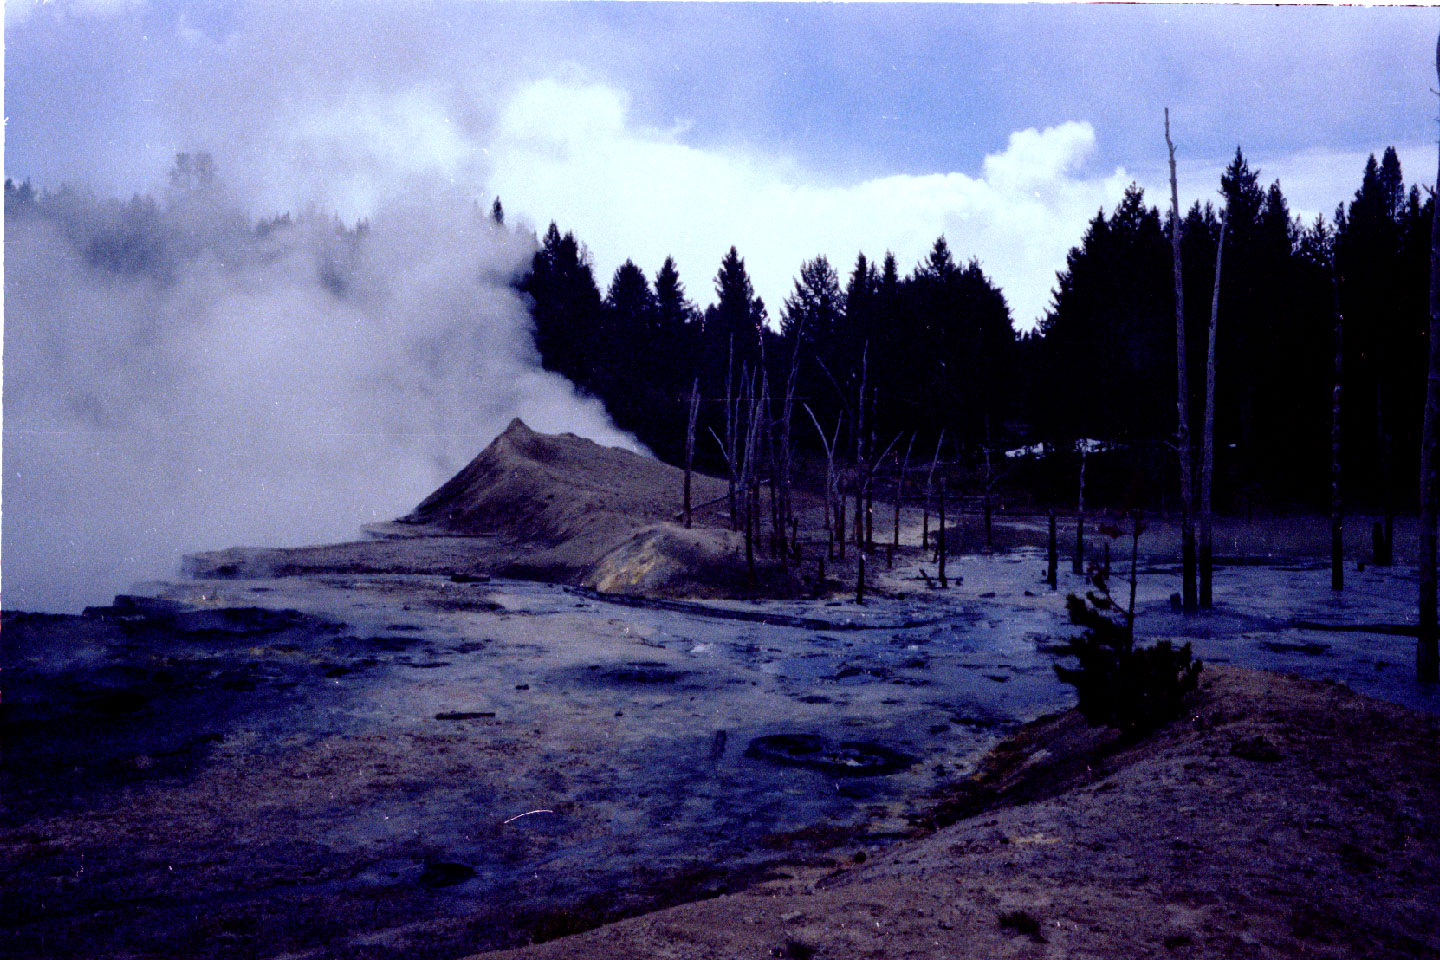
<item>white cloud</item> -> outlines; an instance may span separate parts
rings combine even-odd
[[[16,24],[24,22],[41,9],[54,15],[79,18],[115,16],[144,6],[144,0],[8,0],[5,4],[5,15],[7,23]]]
[[[578,86],[547,80],[524,87],[505,105],[489,148],[490,186],[512,210],[521,211],[542,224],[554,219],[591,247],[601,285],[626,256],[653,272],[667,255],[675,255],[693,296],[702,303],[711,299],[711,278],[729,245],[737,245],[758,289],[775,317],[802,260],[824,253],[844,272],[861,249],[874,258],[893,249],[904,271],[912,267],[942,232],[959,258],[976,256],[1005,291],[1019,326],[1028,328],[1044,310],[1057,272],[1093,212],[1118,200],[1130,178],[1121,170],[1093,178],[1079,172],[1096,144],[1091,125],[1077,122],[1014,132],[1004,150],[984,158],[979,178],[956,172],[881,177],[850,184],[826,183],[786,158],[736,149],[701,149],[684,143],[677,132],[643,128],[629,119],[625,94],[602,85]]]

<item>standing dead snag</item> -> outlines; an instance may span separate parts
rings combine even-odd
[[[1072,572],[1078,574],[1084,574],[1084,536],[1085,514],[1085,476],[1087,453],[1084,440],[1080,444],[1080,460],[1076,522],[1076,535],[1074,556],[1072,560]]]
[[[824,506],[823,511],[827,541],[826,557],[834,560],[836,521],[840,518],[835,504],[839,494],[834,466],[834,457],[844,416],[838,416],[833,437],[828,438],[808,404],[803,404],[804,409],[814,424],[826,454],[826,469],[824,491]]]
[[[938,578],[942,588],[948,588],[948,582],[946,572],[946,560],[948,552],[946,540],[945,513],[945,508],[947,496],[947,488],[946,479],[942,476],[939,489],[939,525],[937,555]]]
[[[894,555],[899,546],[899,535],[901,516],[901,507],[904,491],[904,484],[916,435],[913,431],[898,473],[894,507],[894,523],[892,533],[892,543],[889,554],[887,566],[893,568]]]
[[[927,477],[922,506],[922,552],[929,550],[929,516],[930,504],[933,493],[933,483],[934,475],[944,437],[944,429],[942,428],[937,439],[937,443]]]
[[[797,328],[789,373],[787,378],[785,400],[782,408],[781,433],[781,459],[782,519],[791,529],[791,549],[798,561],[798,524],[794,514],[792,490],[792,470],[793,460],[791,434],[794,400],[798,371],[798,362],[803,324],[802,316],[801,326]]]
[[[689,405],[689,411],[685,447],[685,468],[683,485],[684,527],[688,529],[692,527],[691,490],[696,428],[698,416],[699,403],[698,378],[693,381]]]
[[[855,456],[854,464],[855,474],[854,492],[855,496],[855,543],[857,551],[863,556],[865,550],[864,501],[863,465],[865,461],[865,399],[868,382],[868,342],[862,355],[862,370],[856,411]]]
[[[1331,534],[1331,586],[1334,591],[1343,590],[1344,581],[1343,564],[1343,521],[1341,491],[1341,428],[1343,369],[1343,321],[1338,294],[1338,277],[1332,277],[1332,290],[1334,321],[1333,337],[1334,345],[1334,384],[1332,393],[1330,530]]]
[[[728,501],[732,529],[739,530],[739,516],[737,498],[737,486],[738,482],[736,448],[738,409],[738,400],[733,397],[733,333],[729,340],[725,378],[725,439],[716,438],[720,445],[727,464],[728,482]]]
[[[744,501],[744,529],[747,567],[752,588],[758,584],[755,557],[755,540],[757,520],[760,505],[758,476],[755,462],[759,445],[758,440],[762,401],[756,392],[754,374],[750,377],[746,420],[744,426],[745,434],[743,466],[741,471],[742,483],[741,495]]]
[[[987,413],[986,424],[986,443],[983,450],[984,458],[983,520],[985,540],[985,547],[987,552],[993,550],[992,516],[993,518],[992,497],[995,479],[992,467],[990,435],[990,421]]]
[[[1137,509],[1132,512],[1132,548],[1129,587],[1129,600],[1126,618],[1128,634],[1133,641],[1134,633],[1135,610],[1137,587],[1138,544],[1141,533],[1146,529],[1141,518],[1141,511]]]
[[[1046,577],[1047,583],[1052,591],[1058,588],[1058,557],[1057,528],[1055,511],[1052,507],[1048,513],[1048,530],[1047,573]]]
[[[1429,355],[1420,457],[1421,462],[1420,479],[1421,521],[1419,587],[1419,627],[1417,641],[1417,678],[1423,682],[1440,682],[1440,646],[1437,642],[1436,569],[1437,510],[1440,506],[1440,484],[1437,480],[1437,443],[1440,433],[1440,212],[1432,218],[1429,308]],[[1440,78],[1440,41],[1437,41],[1436,62],[1437,78]],[[1437,190],[1440,190],[1440,174],[1437,174]]]
[[[1213,603],[1213,523],[1211,494],[1214,456],[1214,401],[1217,327],[1223,253],[1228,223],[1228,207],[1222,212],[1216,258],[1215,279],[1208,332],[1205,404],[1203,418],[1202,453],[1200,482],[1199,604],[1201,608],[1210,609]]]
[[[1181,220],[1179,210],[1175,150],[1170,134],[1168,106],[1165,110],[1165,136],[1169,157],[1169,167],[1172,198],[1171,223],[1177,338],[1177,426],[1176,443],[1179,457],[1180,487],[1182,506],[1182,592],[1184,612],[1193,612],[1197,607],[1196,584],[1196,545],[1192,483],[1193,470],[1191,445],[1189,435],[1188,386],[1181,250]]]

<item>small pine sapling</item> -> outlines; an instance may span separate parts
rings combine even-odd
[[[1091,568],[1091,588],[1083,598],[1071,593],[1067,598],[1067,609],[1071,622],[1084,630],[1069,642],[1067,652],[1078,661],[1077,667],[1054,665],[1060,680],[1076,688],[1080,711],[1091,724],[1117,728],[1126,739],[1136,739],[1176,719],[1182,711],[1184,698],[1196,688],[1203,663],[1193,657],[1189,642],[1177,649],[1166,639],[1146,648],[1135,646],[1133,604],[1127,611],[1111,595],[1104,569]],[[1137,544],[1141,528],[1137,518],[1134,540]]]

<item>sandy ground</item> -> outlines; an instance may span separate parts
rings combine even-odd
[[[1326,955],[1307,930],[1335,939],[1334,957],[1361,953],[1350,927],[1371,932],[1376,956],[1435,951],[1405,904],[1435,893],[1413,876],[1415,862],[1434,865],[1435,722],[1333,687],[1215,668],[1222,660],[1332,680],[1437,715],[1438,693],[1411,681],[1412,638],[1293,625],[1396,621],[1409,608],[1411,585],[1403,570],[1370,570],[1338,599],[1315,563],[1227,569],[1217,581],[1218,611],[1190,619],[1170,611],[1171,572],[1141,573],[1141,632],[1192,640],[1213,667],[1199,724],[1089,766],[1114,770],[1114,787],[1077,787],[1032,806],[1004,808],[916,840],[948,805],[973,802],[970,779],[989,749],[1023,722],[1073,702],[1054,676],[1065,591],[1081,584],[1067,569],[1055,593],[1043,587],[1043,556],[1027,549],[954,559],[951,590],[926,590],[911,555],[877,579],[878,596],[863,607],[835,599],[633,606],[557,585],[425,575],[335,575],[152,585],[150,596],[79,618],[5,615],[1,942],[10,956],[451,957],[555,937],[698,898],[693,926],[662,913],[551,951],[612,950],[612,955],[745,956],[821,945],[833,956],[945,955],[953,931],[1029,956],[1072,942],[1045,928],[1046,945],[997,927],[999,913],[1015,909],[1150,944],[1152,934],[1194,954],[1232,955],[1249,935],[1284,953]],[[878,746],[915,760],[896,772],[852,777],[752,756],[751,742],[778,734]],[[1041,730],[1024,740],[1063,758],[1098,744]],[[1231,746],[1260,735],[1276,746],[1278,762],[1231,757]],[[1035,790],[1060,791],[1071,778],[1040,763]],[[1359,874],[1332,873],[1337,854],[1366,867]],[[1344,931],[1324,919],[1333,888]],[[1165,908],[1133,926],[1125,912]],[[846,894],[852,876],[881,885]],[[737,901],[713,898],[762,883]],[[768,897],[801,898],[771,911]],[[955,879],[976,873],[975,895]]]
[[[1440,957],[1435,905],[1440,902],[1440,830],[1433,802],[1440,788],[1440,724],[1332,685],[1219,667],[1211,670],[1187,720],[1138,746],[1120,749],[1067,713],[1027,727],[1008,753],[997,756],[959,807],[971,817],[918,840],[893,846],[865,863],[759,885],[737,895],[687,905],[503,956],[531,958],[934,957]]]
[[[606,485],[584,479],[595,450],[510,431],[515,448],[456,478],[453,524],[404,523],[368,541],[290,551],[232,550],[196,558],[190,582],[150,585],[80,617],[4,613],[0,842],[0,955],[34,957],[114,956],[447,958],[532,944],[533,956],[1440,956],[1435,930],[1440,691],[1413,681],[1413,579],[1409,569],[1347,566],[1347,590],[1331,592],[1320,521],[1221,525],[1243,560],[1217,570],[1215,610],[1185,617],[1170,607],[1177,580],[1165,523],[1143,539],[1137,605],[1141,638],[1191,642],[1209,669],[1189,717],[1144,743],[1123,749],[1067,712],[1074,696],[1053,674],[1067,634],[1063,597],[1087,585],[1063,563],[1055,591],[1044,584],[1043,518],[1001,517],[989,552],[975,516],[950,528],[949,589],[932,589],[936,558],[919,550],[921,512],[906,509],[893,567],[883,546],[893,512],[878,509],[866,604],[851,601],[856,556],[827,556],[817,503],[802,498],[802,598],[734,599],[735,534],[703,526],[697,542],[663,531],[675,476],[623,490],[632,462],[611,457]],[[1111,549],[1117,589],[1128,569],[1118,540]],[[500,568],[556,582],[490,578]],[[538,484],[551,498],[519,505]]]

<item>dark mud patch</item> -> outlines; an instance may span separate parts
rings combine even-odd
[[[465,864],[441,861],[430,861],[425,864],[417,882],[422,886],[433,889],[454,886],[475,878],[477,870]]]
[[[1290,654],[1299,654],[1307,656],[1329,656],[1333,653],[1331,646],[1325,643],[1309,641],[1277,641],[1265,640],[1256,644],[1261,648],[1273,653]]]
[[[691,677],[691,673],[657,661],[634,661],[620,664],[591,664],[581,668],[564,670],[557,674],[557,680],[562,683],[591,687],[610,687],[633,688],[658,687],[680,685]]]
[[[299,655],[306,647],[321,649],[334,624],[290,611],[261,611],[248,608],[193,610],[172,602],[120,597],[114,605],[80,617],[6,617],[0,661],[5,681],[0,730],[5,748],[0,768],[0,792],[5,796],[4,822],[20,822],[46,811],[84,809],[114,794],[156,780],[186,781],[207,761],[212,747],[237,726],[268,728],[280,724],[297,697],[293,689],[307,682],[318,688],[332,688],[319,674],[340,665]]]
[[[895,774],[914,765],[916,759],[884,745],[862,741],[848,741],[833,743],[818,734],[779,734],[759,737],[751,741],[746,751],[748,757],[770,763],[807,768],[835,776],[858,777]]]

